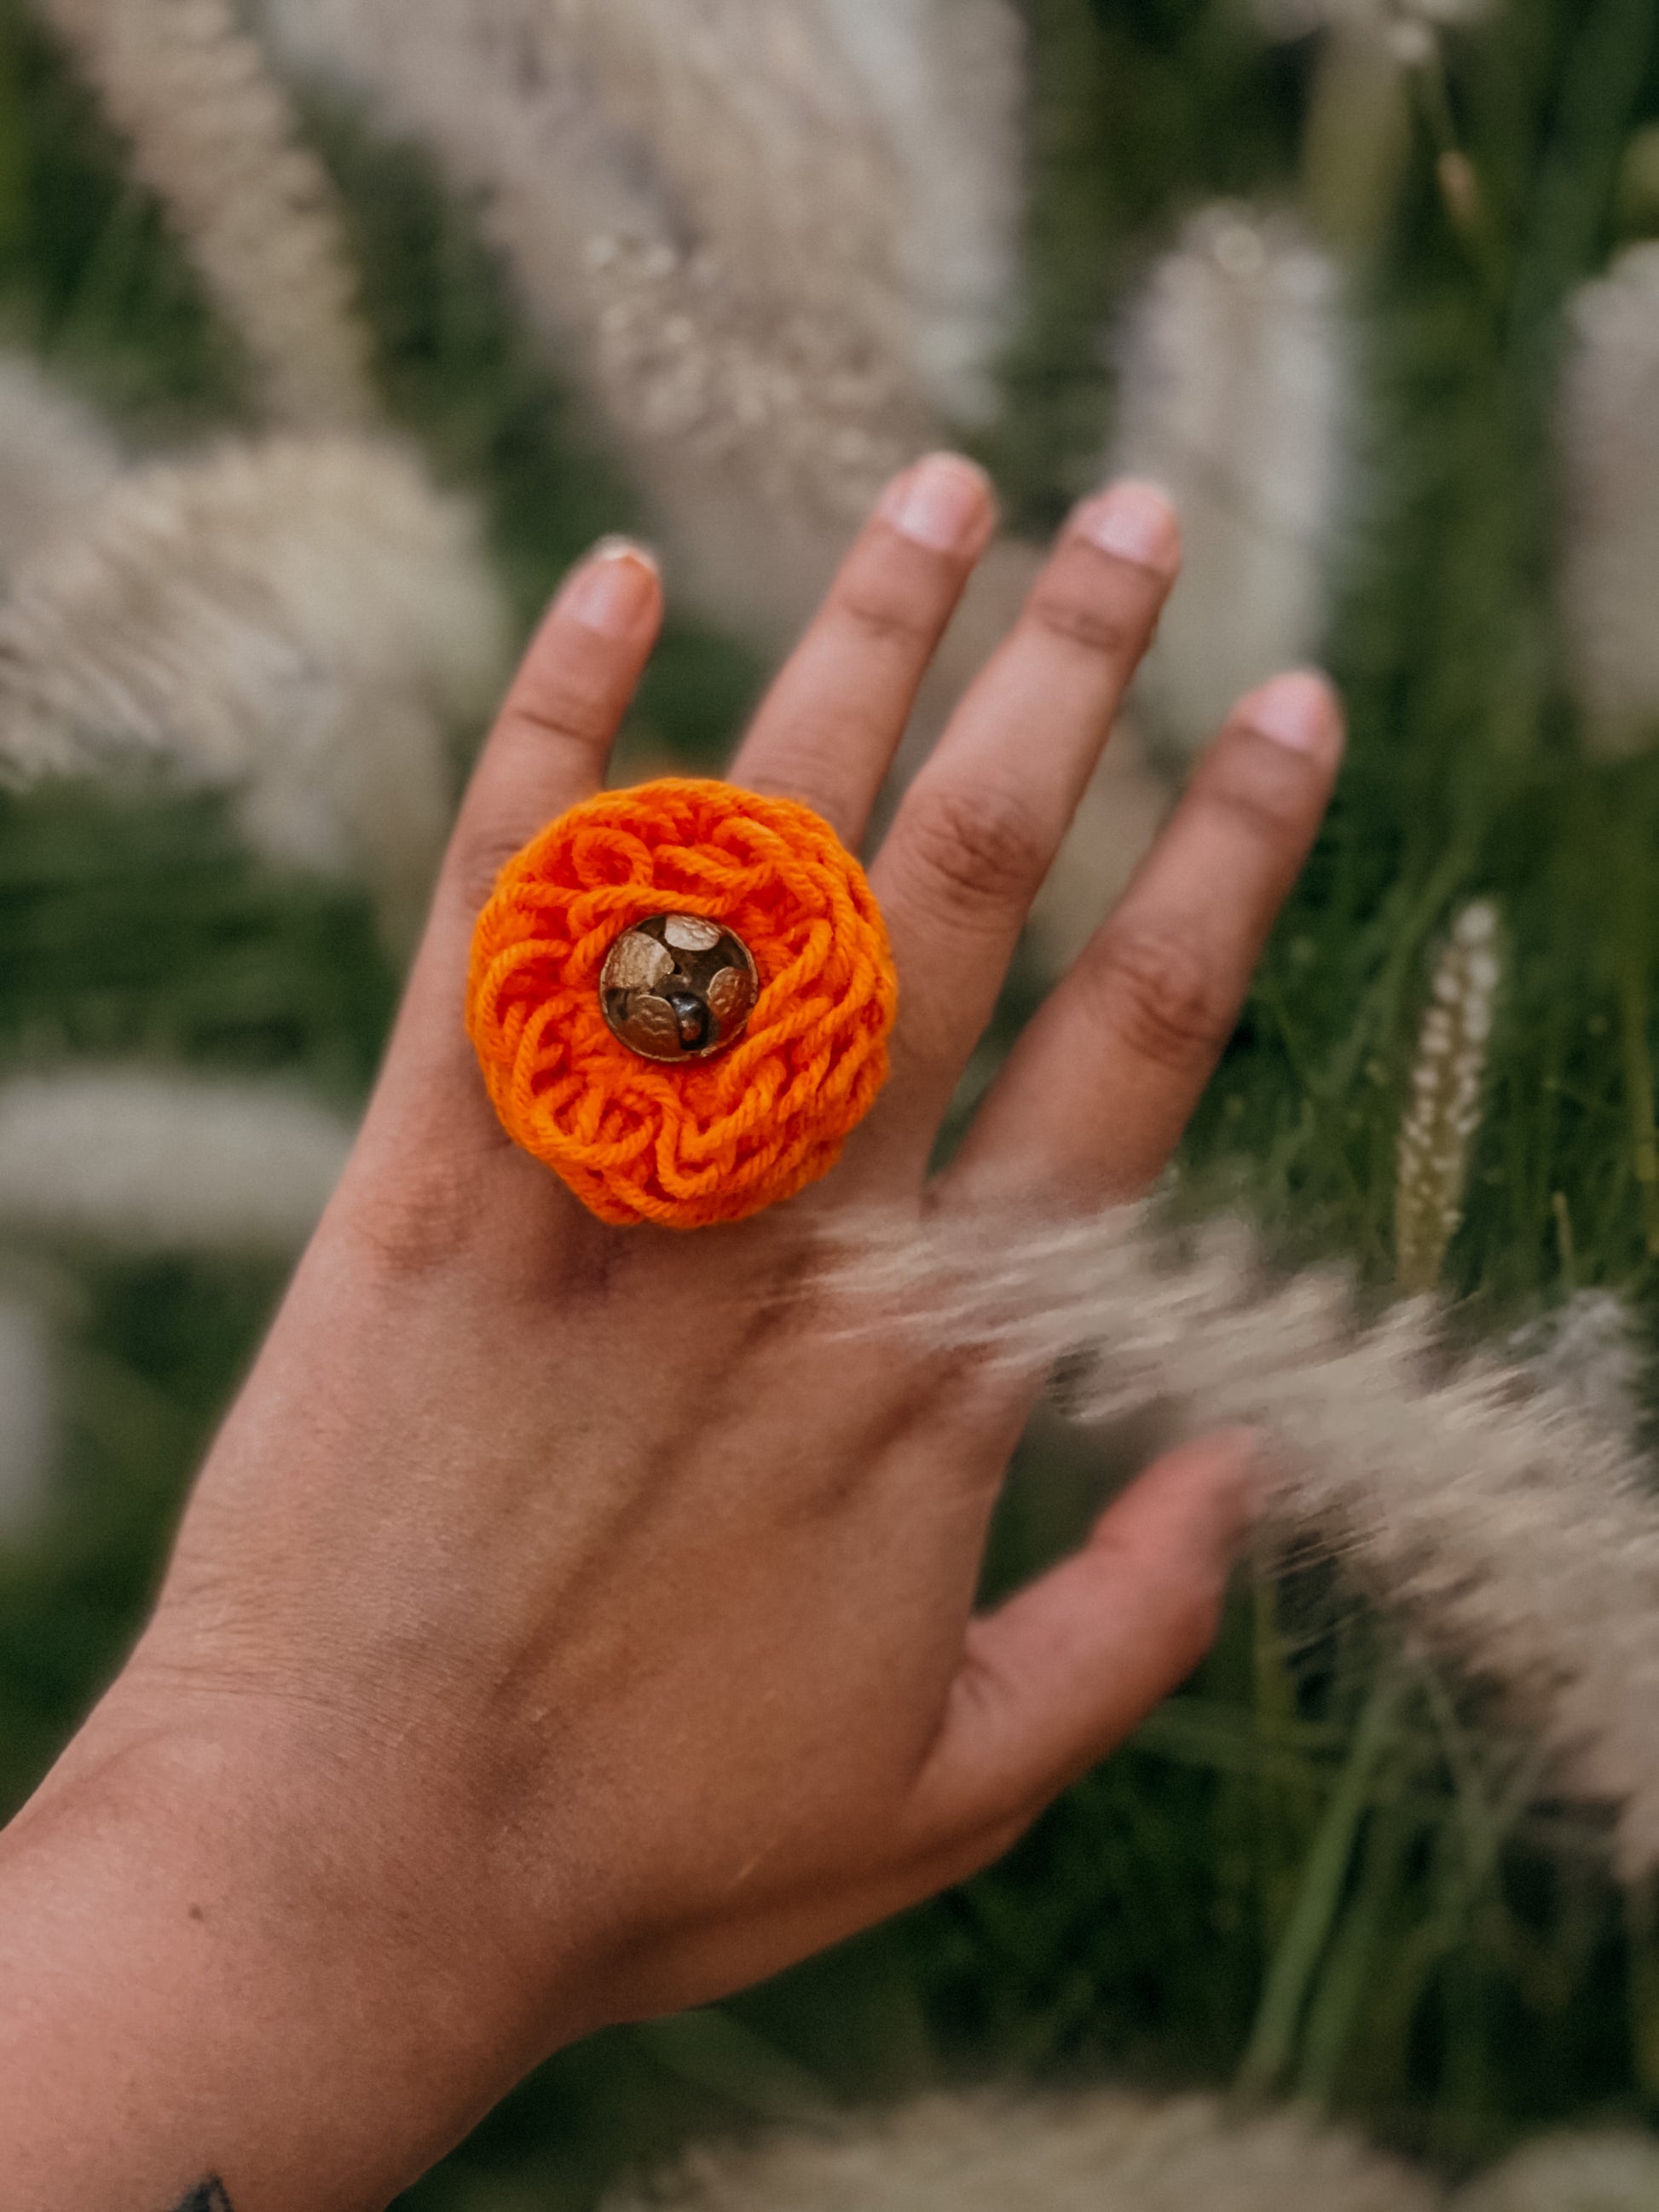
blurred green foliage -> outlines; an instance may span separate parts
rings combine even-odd
[[[1449,1264],[1474,1326],[1496,1332],[1591,1283],[1618,1288],[1650,1335],[1659,1310],[1659,1190],[1651,1186],[1659,751],[1617,768],[1585,763],[1562,679],[1550,580],[1557,496],[1549,434],[1564,298],[1621,236],[1659,226],[1656,0],[1513,0],[1497,26],[1451,34],[1415,82],[1413,155],[1361,290],[1363,487],[1330,651],[1353,718],[1343,791],[1182,1156],[1190,1203],[1244,1203],[1289,1255],[1342,1253],[1376,1282],[1389,1275],[1395,1146],[1429,955],[1454,905],[1477,892],[1499,898],[1514,957],[1470,1201]],[[602,2035],[546,2067],[406,2201],[427,2212],[586,2205],[620,2168],[669,2154],[687,2136],[998,2069],[1299,2091],[1456,2167],[1549,2118],[1615,2109],[1659,2116],[1659,1941],[1651,1899],[1619,1898],[1586,1820],[1532,1802],[1525,1771],[1463,1691],[1406,1658],[1323,1567],[1294,1564],[1244,1577],[1217,1653],[1128,1749],[1069,1793],[1002,1865],[948,1897],[717,2011]],[[0,799],[0,1070],[94,1054],[290,1070],[342,1101],[363,1094],[396,988],[354,893],[277,877],[248,860],[216,801],[59,792]],[[1025,0],[1033,52],[1029,282],[988,455],[1019,520],[1047,523],[1083,485],[1109,441],[1114,308],[1186,209],[1220,192],[1297,198],[1316,50],[1262,42],[1242,0]],[[132,1633],[191,1468],[280,1288],[269,1269],[57,1254],[70,1407],[57,1515],[37,1544],[0,1559],[0,1792],[21,1796]],[[388,411],[445,475],[476,490],[525,622],[584,544],[634,514],[635,499],[516,310],[503,276],[419,151],[380,140],[336,98],[308,94],[309,127],[346,194]],[[246,379],[163,222],[18,0],[0,0],[0,328],[116,416],[138,449],[246,420]],[[1043,1419],[1024,1446],[997,1524],[988,1588],[1015,1584],[1071,1543],[1135,1455],[1080,1442]],[[728,640],[678,626],[642,698],[635,741],[708,763],[740,719],[758,672]],[[1435,164],[1449,150],[1471,164],[1477,198],[1449,204]],[[1022,969],[996,1032],[1005,1041],[1036,987]]]

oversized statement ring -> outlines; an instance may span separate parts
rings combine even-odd
[[[466,1021],[494,1106],[511,1139],[555,1170],[591,1211],[606,1222],[692,1228],[744,1219],[825,1175],[884,1083],[897,987],[884,926],[861,868],[827,823],[804,805],[705,780],[670,778],[592,798],[557,818],[506,866],[475,929]]]

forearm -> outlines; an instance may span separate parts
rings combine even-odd
[[[513,2058],[479,2033],[471,1993],[438,1971],[413,1898],[365,1899],[320,1826],[251,1788],[236,1755],[198,1737],[99,1747],[95,1726],[0,1843],[0,2203],[29,2212],[370,2212],[439,2158],[512,2080]]]

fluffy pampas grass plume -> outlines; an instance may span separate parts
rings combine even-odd
[[[3,588],[23,559],[46,539],[82,519],[114,483],[125,463],[113,439],[94,415],[49,381],[34,363],[21,356],[0,356],[0,588]]]
[[[1565,526],[1561,595],[1572,671],[1590,750],[1608,757],[1632,753],[1659,738],[1659,628],[1652,616],[1659,586],[1659,241],[1626,248],[1604,277],[1579,292],[1571,317],[1572,340],[1561,396],[1561,432]]]
[[[1517,1331],[1510,1341],[1510,1352],[1541,1385],[1573,1399],[1585,1416],[1607,1432],[1635,1437],[1641,1419],[1640,1392],[1642,1365],[1634,1335],[1632,1314],[1621,1298],[1607,1290],[1591,1289],[1577,1291],[1559,1310]]]
[[[1659,2142],[1632,2132],[1611,2131],[1546,2137],[1525,2148],[1496,2170],[1457,2194],[1453,2212],[1650,2212],[1659,2204]]]
[[[1553,1787],[1616,1812],[1616,1859],[1628,1879],[1659,1869],[1659,1512],[1626,1439],[1589,1419],[1575,1393],[1541,1386],[1534,1374],[1487,1357],[1451,1362],[1437,1309],[1426,1299],[1408,1300],[1364,1327],[1343,1279],[1316,1273],[1274,1281],[1242,1225],[1216,1223],[1182,1242],[1159,1234],[1144,1209],[1069,1224],[943,1217],[918,1228],[868,1223],[825,1263],[836,1289],[853,1300],[850,1328],[910,1327],[921,1344],[947,1353],[969,1350],[1036,1378],[1058,1367],[1070,1410],[1089,1421],[1157,1407],[1175,1412],[1189,1431],[1248,1425],[1270,1438],[1279,1526],[1343,1560],[1358,1583],[1424,1643],[1498,1690],[1512,1718],[1530,1729],[1547,1758]]]
[[[295,1250],[310,1236],[344,1164],[353,1135],[349,1122],[308,1098],[271,1083],[218,1081],[179,1073],[118,1068],[79,1070],[15,1079],[0,1087],[0,1221],[11,1233],[144,1250]]]
[[[1106,2087],[1065,2095],[999,2093],[926,2098],[906,2106],[741,2144],[707,2144],[693,2151],[677,2172],[607,2199],[604,2212],[647,2212],[668,2204],[687,2212],[1650,2212],[1659,2203],[1659,2143],[1631,2131],[1545,2136],[1462,2190],[1449,2191],[1434,2178],[1312,2118],[1304,2107],[1228,2113],[1217,2100],[1194,2094],[1158,2099]]]
[[[1396,1263],[1401,1283],[1410,1291],[1426,1291],[1436,1288],[1447,1249],[1461,1222],[1471,1146],[1481,1118],[1482,1094],[1495,1003],[1501,978],[1497,911],[1489,902],[1479,900],[1465,907],[1456,918],[1435,974],[1411,1077],[1411,1096],[1399,1140],[1395,1212]]]
[[[1007,0],[263,0],[264,17],[285,53],[368,90],[391,123],[422,136],[462,186],[482,194],[485,219],[537,319],[569,362],[655,501],[657,526],[684,555],[698,592],[744,626],[779,627],[802,614],[878,483],[951,419],[981,413],[1012,290],[1020,187],[1021,33]]]
[[[125,759],[150,759],[189,780],[234,788],[245,830],[258,848],[279,862],[327,871],[361,871],[374,893],[389,941],[405,943],[419,917],[452,808],[447,728],[486,712],[504,670],[507,623],[468,507],[434,493],[415,463],[398,450],[353,438],[283,436],[137,471],[119,482],[73,534],[56,539],[23,568],[0,611],[0,765],[15,778],[99,770]]]
[[[118,130],[129,140],[137,173],[164,203],[225,318],[242,340],[259,376],[268,409],[278,420],[310,427],[338,427],[374,419],[365,335],[353,307],[355,285],[335,197],[321,166],[301,141],[290,104],[258,42],[240,27],[234,0],[42,0],[46,18],[78,59]]]
[[[1121,469],[1164,483],[1179,507],[1187,548],[1183,577],[1166,611],[1139,688],[1142,710],[1156,735],[1185,758],[1206,743],[1238,695],[1316,648],[1327,619],[1329,574],[1343,492],[1349,337],[1338,269],[1291,217],[1227,203],[1199,212],[1151,274],[1124,326],[1115,460]]]
[[[1286,2111],[1230,2119],[1215,2102],[1198,2096],[1156,2100],[1109,2089],[1068,2098],[939,2097],[814,2133],[779,2135],[747,2146],[708,2146],[694,2152],[679,2174],[645,2196],[625,2194],[609,2200],[605,2212],[642,2212],[667,2202],[691,2212],[1283,2212],[1288,2205],[1328,2212],[1433,2212],[1440,2194],[1425,2179],[1348,2136]]]
[[[221,1080],[135,1068],[85,1068],[13,1079],[0,1086],[0,1228],[7,1270],[22,1286],[0,1285],[0,1539],[29,1536],[47,1506],[62,1397],[55,1372],[51,1274],[29,1281],[54,1248],[175,1253],[187,1250],[289,1256],[309,1237],[343,1167],[353,1136],[349,1123],[315,1102],[274,1083]]]

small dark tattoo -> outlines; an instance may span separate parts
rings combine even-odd
[[[217,2177],[210,2177],[187,2193],[174,2209],[174,2212],[234,2212],[223,2184]]]

